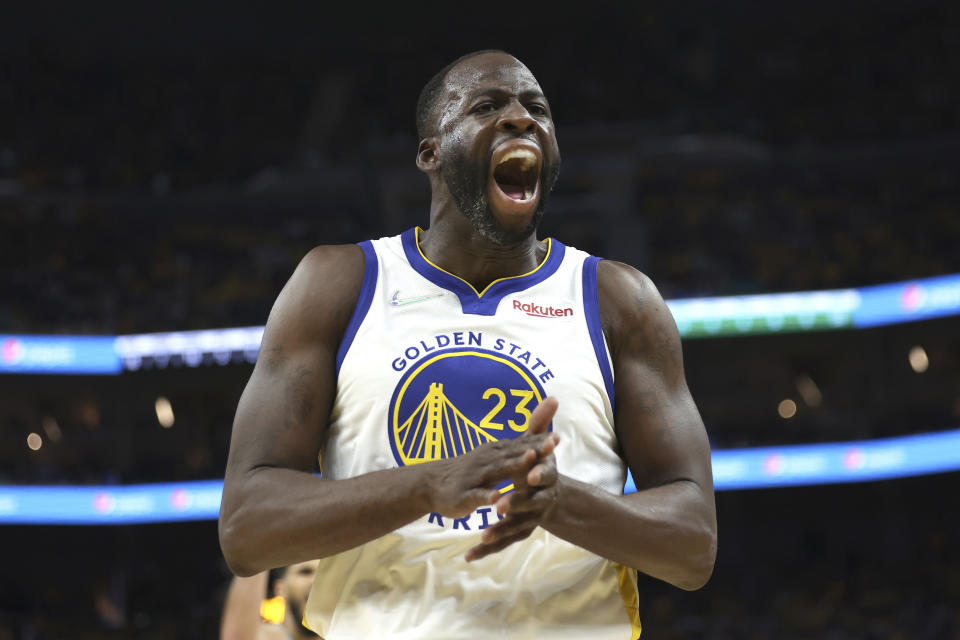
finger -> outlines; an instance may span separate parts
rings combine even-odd
[[[541,401],[534,410],[530,418],[530,425],[528,433],[535,434],[546,433],[551,422],[557,410],[558,402],[556,398],[552,397],[548,397]]]
[[[500,461],[496,458],[491,459],[483,470],[481,476],[484,486],[492,486],[505,479],[517,477],[524,477],[529,470],[537,462],[537,452],[532,449],[526,449],[519,454],[511,457],[504,461]]]
[[[491,544],[484,544],[478,545],[468,550],[465,555],[466,562],[472,562],[502,550],[514,543],[526,539],[532,533],[533,528],[509,537],[503,538]]]
[[[495,503],[494,507],[499,516],[514,518],[525,518],[529,517],[541,520],[553,504],[554,498],[550,489],[539,489],[528,495],[511,494],[511,499],[505,504],[502,498]],[[501,520],[492,526],[501,525],[505,520]]]
[[[495,510],[499,516],[505,516],[509,511],[517,493],[516,490],[515,492],[500,496],[495,503]]]
[[[520,466],[515,473],[511,476],[514,486],[517,490],[521,490],[529,486],[528,480],[530,471],[539,464],[544,464],[546,460],[553,460],[552,453],[556,445],[557,440],[550,434],[544,441],[547,445],[542,447],[538,450],[529,448],[528,453],[534,455],[528,466]]]
[[[528,485],[532,487],[546,487],[555,484],[557,479],[558,475],[555,459],[551,456],[537,464],[527,473],[526,480]]]
[[[466,492],[458,505],[469,513],[480,507],[496,504],[502,495],[497,490],[488,488],[478,488]]]
[[[485,483],[489,484],[488,480],[494,482],[498,482],[509,476],[520,479],[524,482],[526,474],[539,458],[550,455],[559,441],[559,435],[550,433],[528,436],[510,441],[503,441],[485,444],[471,452],[470,456],[481,456],[473,459],[480,460],[487,465],[482,472]]]
[[[540,523],[535,514],[514,514],[502,519],[490,526],[484,529],[481,533],[481,542],[484,544],[492,544],[503,538],[510,537],[526,531],[532,531]]]
[[[538,451],[540,457],[546,457],[553,453],[559,443],[560,439],[560,434],[550,433],[543,441]]]
[[[530,507],[530,505],[540,505],[542,501],[537,498],[538,495],[551,489],[547,488],[546,489],[527,487],[520,487],[511,492],[503,495],[495,501],[494,508],[498,515],[502,517],[508,514],[520,511],[528,511],[543,508],[539,506]]]

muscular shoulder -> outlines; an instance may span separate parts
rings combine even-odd
[[[629,265],[612,260],[599,260],[597,268],[598,291],[601,305],[605,304],[613,310],[622,308],[626,311],[635,307],[636,296],[648,297],[652,292],[659,296],[651,279],[643,273]],[[632,302],[625,297],[626,292],[632,295]]]
[[[355,299],[360,289],[364,275],[365,259],[363,251],[358,244],[347,245],[322,245],[314,248],[304,256],[285,288],[295,288],[297,293],[304,297],[304,302],[312,302],[330,304],[342,299]]]
[[[680,340],[672,314],[651,279],[643,273],[628,265],[614,261],[604,260],[598,263],[598,298],[602,323],[615,361],[632,356],[639,356],[655,362],[665,359],[676,360],[680,352]]]
[[[274,305],[267,323],[267,334],[279,334],[290,338],[338,340],[349,320],[357,301],[364,277],[365,257],[362,249],[357,245],[327,245],[316,247],[305,255],[284,287]]]
[[[601,260],[597,266],[598,299],[602,321],[608,340],[617,341],[633,329],[655,317],[666,306],[651,279],[643,273],[629,265],[611,260]]]

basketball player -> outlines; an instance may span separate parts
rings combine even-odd
[[[262,601],[265,594],[270,572],[265,571],[250,577],[236,577],[232,580],[225,603],[221,625],[220,640],[303,640],[314,639],[318,636],[302,624],[302,616],[309,592],[315,578],[317,561],[313,560],[294,564],[282,570],[282,575],[274,581],[272,588],[275,598],[268,602],[283,602],[282,618],[265,621],[261,619]]]
[[[685,382],[678,331],[653,282],[629,266],[595,258],[551,238],[537,239],[536,229],[559,171],[560,157],[550,106],[530,70],[506,52],[486,51],[467,55],[440,71],[424,88],[416,110],[420,140],[416,161],[433,188],[429,228],[349,246],[317,247],[304,258],[271,310],[256,367],[237,407],[219,523],[221,544],[230,566],[240,575],[311,558],[322,558],[306,609],[306,624],[330,640],[345,638],[581,638],[626,640],[640,636],[636,569],[685,589],[699,589],[711,576],[716,550],[716,520],[708,442],[702,422]],[[628,464],[640,490],[622,495]],[[323,478],[311,474],[320,451]]]

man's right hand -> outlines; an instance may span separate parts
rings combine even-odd
[[[482,506],[496,503],[502,495],[494,487],[506,479],[524,478],[535,466],[552,462],[553,452],[559,441],[559,436],[554,433],[538,432],[535,428],[514,440],[501,440],[487,443],[459,457],[445,459],[429,463],[429,481],[432,488],[430,510],[446,517],[462,518]]]

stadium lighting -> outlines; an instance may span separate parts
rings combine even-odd
[[[929,368],[929,359],[927,354],[923,347],[918,345],[911,348],[908,355],[908,359],[911,367],[916,373],[923,373]]]
[[[805,373],[796,378],[796,387],[800,395],[804,401],[809,407],[814,408],[819,407],[822,402],[822,395],[818,387],[811,377]]]
[[[794,400],[788,398],[781,401],[778,406],[778,413],[782,419],[789,419],[795,416],[797,410],[797,406]]]
[[[45,416],[41,423],[44,431],[50,441],[54,443],[59,443],[62,438],[62,433],[56,420],[49,416]]]
[[[35,432],[31,432],[27,437],[27,446],[33,451],[38,451],[42,447],[43,443],[41,436]]]
[[[171,403],[165,396],[159,396],[155,402],[155,410],[158,422],[164,428],[170,429],[174,424],[175,418]]]

